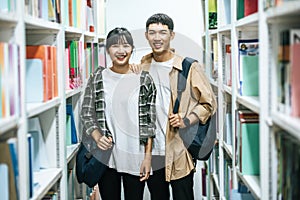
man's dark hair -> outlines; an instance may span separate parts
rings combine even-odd
[[[171,18],[167,15],[162,13],[159,13],[155,14],[148,18],[148,20],[146,22],[146,31],[148,31],[149,25],[152,24],[156,23],[157,24],[162,23],[160,24],[167,25],[169,30],[172,31],[173,31],[174,28],[174,24],[172,18]]]
[[[117,44],[126,44],[124,43],[131,45],[133,49],[134,48],[133,39],[131,34],[127,29],[122,27],[123,28],[116,27],[118,28],[115,28],[108,33],[106,40],[106,49],[108,50],[112,45]]]

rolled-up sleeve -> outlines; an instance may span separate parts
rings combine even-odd
[[[205,123],[209,117],[215,113],[217,106],[216,98],[208,79],[205,73],[202,69],[198,62],[192,64],[190,78],[192,90],[194,97],[198,102],[198,103],[193,109],[193,114],[197,115],[199,119],[202,123]]]

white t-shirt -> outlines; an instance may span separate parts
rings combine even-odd
[[[152,154],[155,155],[165,155],[165,141],[166,131],[168,119],[169,109],[171,94],[169,76],[169,74],[172,69],[173,65],[173,59],[169,60],[165,62],[157,62],[153,59],[150,67],[149,72],[153,79],[157,90],[156,103],[156,111],[157,115],[156,126],[156,136],[153,141],[153,145]]]
[[[136,74],[132,73],[128,74],[118,74],[109,69],[103,70],[103,83],[105,98],[105,102],[106,106],[105,111],[108,127],[113,136],[113,139],[115,143],[108,166],[115,169],[119,172],[123,172],[138,176],[140,171],[140,167],[144,157],[144,145],[140,145],[139,134],[138,102],[140,86],[140,74]]]

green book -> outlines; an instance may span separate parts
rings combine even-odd
[[[216,29],[217,27],[217,0],[209,0],[208,5],[209,22],[209,29]]]
[[[237,20],[238,20],[244,17],[244,0],[238,0],[237,3]]]
[[[241,163],[240,170],[242,174],[247,175],[259,175],[260,173],[260,169],[259,148],[260,144],[259,139],[259,123],[257,122],[246,122],[241,124],[241,154]]]
[[[258,55],[243,55],[245,56],[241,56],[241,65],[243,69],[242,70],[242,74],[241,93],[244,96],[259,96],[259,63],[259,59]]]

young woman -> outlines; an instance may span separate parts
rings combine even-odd
[[[145,180],[147,180],[151,172],[151,162],[152,140],[155,136],[155,128],[156,114],[155,109],[156,89],[153,81],[148,72],[144,71],[138,74],[134,73],[130,70],[129,60],[133,51],[134,46],[132,37],[129,31],[124,28],[115,28],[108,33],[106,41],[106,49],[112,61],[112,66],[108,68],[99,67],[90,77],[85,90],[84,99],[81,114],[83,125],[86,130],[84,138],[92,137],[99,149],[106,150],[112,149],[112,153],[108,162],[108,168],[100,180],[98,184],[102,200],[121,200],[121,179],[122,177],[125,199],[130,200],[142,200],[144,191]]]

